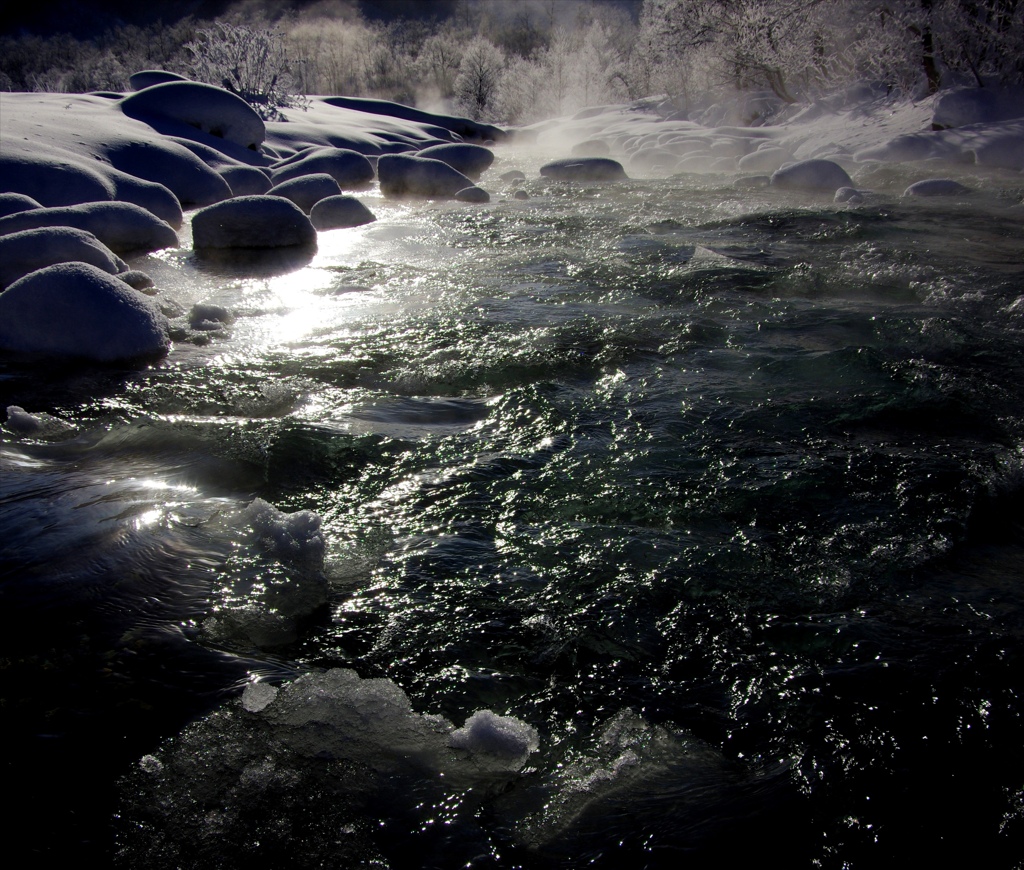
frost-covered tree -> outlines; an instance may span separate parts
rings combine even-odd
[[[476,120],[496,120],[497,100],[499,88],[506,64],[506,59],[503,51],[483,37],[476,37],[469,43],[461,60],[458,74],[454,86],[457,103],[460,109]]]
[[[198,30],[193,40],[185,46],[188,53],[188,71],[191,78],[226,88],[249,102],[265,120],[279,118],[279,108],[303,104],[301,96],[297,95],[283,34],[278,29],[256,28],[219,22],[210,27]]]

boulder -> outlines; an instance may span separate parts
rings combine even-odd
[[[8,286],[27,274],[57,263],[78,261],[90,264],[109,274],[124,273],[128,268],[126,264],[89,232],[69,227],[61,226],[39,228],[0,236],[0,288]]]
[[[260,195],[265,193],[274,185],[269,176],[260,169],[256,167],[240,165],[222,167],[218,172],[230,187],[233,196]]]
[[[455,194],[455,199],[462,202],[479,204],[491,201],[488,192],[476,186],[472,186],[460,191]]]
[[[194,247],[215,249],[301,247],[314,246],[316,242],[316,231],[308,218],[299,207],[289,200],[278,196],[257,195],[238,197],[196,211],[192,223]]]
[[[494,155],[491,150],[482,146],[466,143],[450,143],[432,146],[417,152],[416,156],[429,159],[435,159],[443,162],[475,181],[491,166],[494,160]]]
[[[773,172],[777,170],[788,161],[792,160],[792,156],[788,150],[780,147],[764,147],[743,156],[737,161],[737,168],[741,171],[747,173],[760,173]]]
[[[333,177],[325,173],[319,173],[295,178],[273,186],[266,194],[270,196],[279,196],[294,202],[302,211],[308,214],[317,202],[328,197],[340,195],[341,189]]]
[[[171,226],[140,206],[124,202],[94,202],[71,206],[34,209],[0,218],[0,236],[43,227],[73,227],[90,233],[115,253],[143,253],[178,246],[178,238]]]
[[[375,174],[373,166],[364,155],[353,150],[340,148],[316,148],[302,152],[294,157],[283,161],[272,169],[273,183],[277,184],[306,175],[325,173],[333,177],[341,189],[358,189],[367,187],[372,184]]]
[[[845,170],[835,162],[824,159],[810,159],[796,162],[775,171],[771,177],[771,186],[786,190],[801,190],[825,192],[832,194],[841,187],[853,187],[852,180]]]
[[[0,193],[0,217],[42,207],[42,205],[31,197],[18,193]]]
[[[903,197],[911,197],[956,196],[971,193],[970,189],[952,179],[928,179],[917,182],[907,187],[903,193]]]
[[[354,197],[343,195],[337,195],[324,198],[315,204],[310,213],[310,221],[317,230],[326,230],[359,226],[375,221],[376,217],[364,204]]]
[[[250,105],[240,97],[224,89],[192,81],[173,81],[146,88],[124,98],[119,105],[126,116],[143,121],[153,118],[177,121],[250,150],[258,150],[266,135],[264,122]]]
[[[415,196],[431,198],[452,198],[461,191],[474,186],[472,180],[442,161],[403,154],[393,154],[380,156],[377,169],[382,193],[390,197]]]
[[[546,164],[540,168],[540,175],[558,181],[609,181],[622,180],[628,178],[621,163],[613,159],[602,157],[573,157],[557,160]]]
[[[165,354],[170,346],[168,321],[153,302],[118,279],[91,265],[75,262],[50,266],[25,276],[0,293],[0,348],[9,351],[83,358],[103,362],[126,360]]]
[[[520,170],[510,170],[501,175],[500,179],[507,182],[526,181],[526,174]]]

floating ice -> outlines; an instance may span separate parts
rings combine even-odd
[[[274,701],[278,694],[278,689],[267,682],[256,682],[247,685],[241,697],[241,704],[246,711],[256,713],[262,711]]]
[[[478,755],[493,756],[512,766],[521,766],[529,754],[538,748],[539,742],[537,731],[525,723],[513,717],[500,716],[489,710],[480,710],[469,716],[463,727],[450,734],[449,746]]]
[[[72,426],[66,422],[45,412],[34,414],[29,413],[19,406],[12,405],[7,407],[7,428],[17,435],[31,437],[51,437],[65,434],[73,430]]]

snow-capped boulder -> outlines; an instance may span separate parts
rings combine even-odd
[[[231,189],[225,180],[191,151],[172,141],[133,140],[125,138],[108,145],[103,151],[112,166],[137,178],[163,185],[173,193],[182,205],[204,206],[228,198],[231,194]]]
[[[316,231],[308,218],[299,207],[289,200],[279,196],[259,195],[233,198],[197,211],[192,222],[194,246],[198,248],[268,248],[313,246],[316,242]]]
[[[488,203],[490,200],[490,195],[484,190],[476,186],[472,186],[460,191],[456,193],[454,199],[463,202],[477,204]]]
[[[177,235],[170,225],[140,206],[124,202],[94,202],[71,206],[34,209],[0,218],[0,236],[43,227],[73,227],[90,233],[114,252],[121,253],[129,252],[138,253],[149,252],[179,245]]]
[[[776,171],[784,164],[792,159],[792,155],[787,149],[775,146],[760,148],[740,158],[737,163],[738,170],[747,173],[768,173]]]
[[[31,197],[18,193],[0,193],[0,217],[42,207],[42,205]]]
[[[503,181],[510,182],[526,181],[526,174],[520,170],[509,170],[501,175],[500,178]]]
[[[771,177],[771,186],[786,190],[805,190],[832,193],[842,187],[853,187],[852,180],[845,170],[835,162],[823,159],[811,159],[797,162],[775,171]]]
[[[257,113],[246,101],[227,90],[210,85],[188,81],[174,81],[148,87],[121,100],[121,110],[129,117],[144,121],[155,118],[177,121],[251,150],[257,150],[265,138],[266,130],[264,123]]]
[[[310,212],[310,221],[317,230],[326,230],[359,226],[375,221],[376,217],[364,204],[354,197],[345,195],[337,195],[324,198],[315,204]]]
[[[961,150],[958,146],[932,133],[908,133],[896,137],[882,144],[857,151],[853,158],[858,162],[882,162],[886,163],[923,161],[929,159],[940,159],[957,162],[962,159]]]
[[[89,232],[69,227],[61,226],[28,230],[0,237],[0,288],[8,286],[29,273],[57,263],[78,261],[90,264],[109,274],[118,274],[127,271],[126,264]]]
[[[132,74],[129,79],[129,84],[133,91],[141,90],[155,85],[178,81],[188,81],[185,77],[175,73],[163,70],[144,70]]]
[[[1020,88],[961,88],[942,91],[936,98],[933,114],[933,124],[936,129],[953,128],[982,123],[995,123],[1024,117],[1024,96]]]
[[[842,187],[837,190],[834,196],[834,202],[855,205],[863,203],[864,198],[860,191],[852,187]]]
[[[165,354],[170,346],[168,321],[153,302],[121,281],[94,266],[77,262],[58,264],[33,272],[13,284],[0,294],[0,348],[9,351],[85,358],[103,362],[126,360]]]
[[[301,176],[324,173],[332,176],[341,189],[360,189],[369,186],[375,178],[374,168],[370,162],[363,154],[350,149],[326,147],[307,150],[283,161],[272,169],[273,184],[279,184]]]
[[[58,157],[48,153],[32,154],[0,151],[0,190],[29,197],[45,207],[53,207],[116,200],[132,203],[146,209],[169,224],[179,225],[182,217],[180,204],[172,192],[161,185],[135,177],[90,158],[75,159],[65,154]]]
[[[414,196],[433,198],[452,198],[460,191],[474,186],[472,180],[442,161],[403,154],[393,154],[380,156],[377,168],[382,194],[391,197]]]
[[[226,181],[230,188],[233,196],[260,195],[265,193],[274,185],[269,176],[260,169],[256,167],[241,165],[225,166],[218,170],[219,175]]]
[[[475,181],[491,166],[494,160],[494,153],[489,149],[482,146],[466,143],[450,143],[431,146],[420,151],[415,155],[423,158],[440,160]]]
[[[613,159],[600,157],[573,157],[557,160],[543,165],[540,169],[540,175],[559,181],[612,181],[626,179],[627,175],[621,163]]]
[[[325,173],[318,173],[294,178],[279,184],[275,184],[266,194],[270,196],[279,196],[294,202],[302,211],[308,214],[316,203],[323,199],[341,194],[341,189],[337,182],[332,176]]]
[[[957,196],[971,193],[970,189],[951,179],[939,179],[922,180],[911,185],[904,190],[903,197],[909,197]]]

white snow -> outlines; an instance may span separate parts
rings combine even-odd
[[[195,248],[268,248],[316,245],[316,232],[305,213],[291,201],[279,196],[260,195],[233,198],[197,211],[193,217],[192,226]]]

